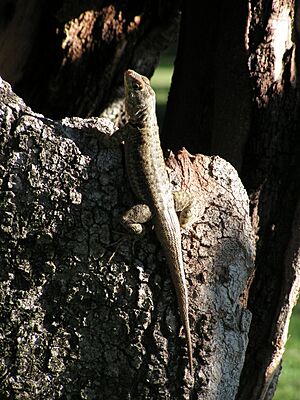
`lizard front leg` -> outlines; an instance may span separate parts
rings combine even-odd
[[[129,209],[123,216],[121,220],[121,222],[126,228],[128,230],[133,233],[137,235],[140,235],[144,233],[144,228],[142,224],[143,224],[150,220],[152,216],[152,214],[150,208],[145,204],[137,204]]]

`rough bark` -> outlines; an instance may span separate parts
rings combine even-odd
[[[299,258],[300,244],[299,235],[300,225],[299,214],[300,186],[299,103],[299,86],[296,66],[299,62],[296,52],[296,38],[293,34],[294,14],[294,1],[282,2],[272,1],[272,6],[260,3],[256,7],[252,6],[249,16],[249,31],[250,76],[254,90],[252,110],[251,128],[245,152],[242,176],[251,198],[252,224],[257,236],[256,278],[251,289],[250,302],[251,310],[260,310],[254,313],[250,333],[248,350],[240,387],[240,399],[271,399],[274,394],[279,371],[286,341],[290,315],[299,295],[300,283],[300,267]]]
[[[146,235],[137,241],[123,232],[119,224],[120,215],[134,202],[123,169],[121,148],[111,149],[104,146],[100,137],[111,134],[114,128],[109,120],[72,118],[56,122],[34,113],[14,94],[6,83],[1,82],[0,114],[1,196],[0,210],[1,308],[1,377],[0,394],[2,399],[63,399],[67,398],[96,399],[233,399],[237,390],[247,344],[251,315],[247,309],[248,292],[253,273],[254,243],[249,216],[248,199],[236,172],[230,164],[218,157],[192,156],[185,151],[169,155],[170,179],[175,189],[183,188],[193,192],[201,204],[201,218],[190,233],[183,233],[183,247],[190,301],[190,312],[195,364],[194,376],[189,375],[184,337],[180,330],[180,320],[170,276],[153,231],[148,227]]]
[[[108,3],[102,0],[49,2],[29,0],[25,3],[20,0],[5,0],[0,6],[0,75],[14,85],[14,89],[33,110],[56,119],[68,116],[97,116],[109,106],[108,115],[120,124],[124,115],[124,110],[119,108],[121,104],[124,69],[132,68],[144,75],[151,76],[158,62],[160,53],[177,37],[179,24],[178,1],[166,1],[150,2],[146,0],[134,2],[122,1],[112,1]]]
[[[253,314],[246,360],[241,379],[238,399],[269,399],[273,397],[280,371],[290,316],[298,297],[300,287],[299,240],[300,165],[299,122],[300,118],[299,99],[299,19],[299,5],[296,3],[296,19],[294,15],[294,1],[284,2],[275,0],[267,2],[259,1],[242,2],[228,1],[220,2],[217,11],[211,4],[203,4],[198,15],[200,23],[195,25],[193,3],[184,2],[178,50],[163,135],[165,145],[175,149],[183,145],[192,150],[222,156],[237,168],[251,200],[252,223],[257,243],[256,273],[249,299],[250,308]],[[200,57],[192,56],[199,51]]]
[[[146,398],[205,398],[232,399],[237,388],[236,380],[243,362],[248,326],[246,278],[250,275],[251,233],[248,225],[246,200],[227,178],[241,184],[230,166],[218,158],[198,156],[194,159],[184,152],[170,159],[175,186],[199,192],[204,206],[203,221],[195,228],[201,240],[183,236],[192,306],[191,315],[197,365],[194,382],[186,375],[184,337],[178,338],[179,322],[173,290],[164,263],[157,254],[157,242],[151,231],[132,248],[123,242],[111,245],[120,238],[118,217],[132,202],[123,173],[120,151],[103,149],[94,134],[79,136],[96,123],[101,131],[113,132],[112,125],[105,120],[53,122],[35,114],[3,87],[1,93],[5,106],[1,118],[1,208],[1,262],[2,336],[3,398],[64,397],[68,395],[82,398],[135,396],[139,393]],[[299,206],[300,200],[299,87],[298,83],[299,53],[295,46],[299,41],[299,5],[294,27],[294,2],[267,1],[244,2],[220,2],[217,10],[207,3],[201,5],[196,24],[193,2],[184,2],[180,40],[169,110],[171,117],[165,127],[164,145],[173,149],[185,145],[191,151],[222,155],[238,169],[251,199],[252,223],[257,242],[256,275],[250,294],[249,303],[253,314],[247,356],[239,386],[238,399],[272,399],[280,371],[290,315],[299,291]],[[32,0],[26,2],[5,0],[0,4],[0,68],[30,105],[49,116],[96,115],[101,112],[118,125],[124,118],[121,86],[123,69],[130,67],[150,76],[160,52],[176,35],[178,2],[114,2],[108,7],[103,1],[43,3]],[[233,247],[232,261],[240,258],[238,232],[242,232],[242,248],[246,255],[245,265],[238,261],[244,281],[234,277],[243,289],[231,286],[232,266],[228,251]],[[227,346],[233,359],[224,360]],[[226,294],[233,298],[231,311]],[[225,338],[220,348],[219,341],[223,334]]]

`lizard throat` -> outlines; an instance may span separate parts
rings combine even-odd
[[[146,106],[145,108],[139,108],[135,113],[131,113],[127,111],[128,117],[129,115],[130,124],[133,126],[140,127],[144,127],[145,125],[149,126],[148,125],[152,124],[153,118],[153,116],[151,112],[149,115],[149,111]],[[154,118],[156,119],[155,115]]]

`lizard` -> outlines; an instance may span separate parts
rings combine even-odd
[[[136,234],[141,234],[145,228],[141,225],[152,218],[155,232],[164,252],[170,271],[177,298],[180,317],[184,328],[188,354],[189,370],[193,372],[192,345],[189,318],[188,294],[185,276],[181,244],[181,233],[180,226],[187,226],[190,222],[192,215],[192,204],[189,196],[180,196],[180,192],[172,192],[171,184],[168,177],[161,146],[155,108],[156,102],[155,93],[150,84],[148,78],[132,70],[128,70],[124,72],[125,104],[128,121],[126,125],[117,132],[124,142],[126,170],[130,185],[135,195],[143,203],[134,206],[123,215],[122,222],[128,228]],[[182,211],[180,215],[180,223],[176,211]]]

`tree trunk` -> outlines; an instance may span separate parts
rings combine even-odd
[[[33,113],[2,81],[0,104],[2,131],[0,147],[1,161],[1,208],[0,223],[1,295],[2,379],[0,394],[3,399],[75,398],[90,399],[190,399],[231,399],[235,396],[243,363],[251,317],[246,307],[249,287],[253,272],[254,244],[250,222],[247,196],[234,169],[219,157],[192,156],[185,151],[168,157],[170,177],[175,189],[191,190],[200,203],[200,222],[193,227],[192,236],[184,233],[182,242],[190,301],[190,317],[193,343],[194,375],[190,376],[184,337],[180,332],[180,320],[169,272],[159,253],[159,245],[151,230],[137,242],[121,230],[119,223],[120,215],[134,203],[124,175],[120,149],[105,148],[101,142],[114,131],[112,123],[106,119],[86,119],[74,118],[56,122]]]
[[[179,25],[178,1],[153,3],[145,1],[134,2],[120,1],[112,1],[109,6],[104,0],[92,0],[86,3],[72,1],[54,2],[43,2],[31,0],[25,2],[5,0],[0,9],[0,21],[2,25],[0,44],[0,75],[14,85],[15,92],[21,96],[31,108],[50,117],[59,118],[66,116],[97,116],[109,106],[109,114],[117,123],[121,123],[125,113],[120,105],[123,94],[123,73],[125,69],[132,68],[144,75],[151,76],[157,64],[161,51],[176,39]]]
[[[294,12],[294,2],[249,2],[221,2],[216,9],[203,3],[195,21],[195,8],[191,2],[183,2],[182,19],[174,77],[162,139],[165,147],[176,149],[186,146],[191,151],[209,154],[192,156],[184,150],[168,157],[170,180],[175,188],[193,192],[201,205],[202,216],[191,232],[183,233],[182,242],[190,301],[190,318],[193,343],[194,375],[188,374],[186,350],[172,285],[156,239],[151,229],[138,242],[121,230],[118,217],[134,203],[124,174],[121,149],[106,148],[100,138],[111,133],[125,121],[122,82],[123,71],[129,67],[148,76],[152,74],[161,51],[177,36],[178,20],[178,2],[115,2],[89,1],[89,7],[75,2],[43,3],[32,0],[26,2],[5,0],[0,6],[0,73],[12,83],[16,92],[36,111],[44,113],[47,118],[34,113],[2,81],[0,89],[0,184],[1,336],[2,340],[0,397],[4,399],[74,398],[91,399],[272,399],[278,379],[291,311],[299,292],[300,168],[298,69],[299,11]],[[237,169],[250,197],[251,229],[247,195],[235,171],[223,157]],[[86,119],[72,118],[56,122],[48,118],[100,116],[107,119]],[[256,273],[253,277],[254,237],[257,243]]]
[[[188,2],[184,2],[178,51],[163,133],[164,144],[176,149],[183,145],[193,150],[220,155],[233,164],[238,170],[250,196],[252,223],[257,242],[256,273],[249,297],[249,306],[253,315],[245,364],[241,378],[238,399],[269,399],[273,397],[281,367],[281,360],[286,340],[290,315],[298,297],[300,285],[299,234],[300,225],[299,214],[300,195],[299,90],[298,78],[299,64],[299,50],[295,49],[299,39],[299,5],[294,18],[294,2],[263,2],[251,1],[247,11],[248,3],[231,1],[220,4],[217,11],[207,4],[203,5],[199,17],[201,24],[194,24],[194,7]],[[192,65],[186,63],[186,59],[193,60]],[[201,57],[192,56],[198,51]]]
[[[195,152],[218,154],[227,159],[239,170],[249,127],[249,112],[251,105],[251,91],[249,75],[247,68],[247,56],[245,46],[245,31],[247,20],[247,2],[230,2],[219,3],[217,10],[213,2],[206,2],[201,6],[201,10],[198,14],[198,23],[194,22],[195,14],[194,6],[189,2],[184,2],[180,32],[178,50],[162,135],[163,147],[169,146],[174,149],[180,149],[183,145]]]

